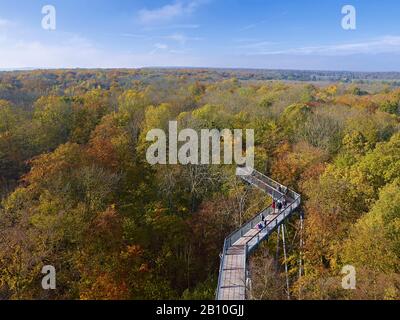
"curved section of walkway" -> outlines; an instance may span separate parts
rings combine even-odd
[[[277,228],[281,224],[300,206],[301,199],[300,195],[257,171],[249,168],[237,168],[237,175],[248,183],[264,191],[276,201],[286,198],[287,206],[283,208],[278,212],[278,209],[274,209],[270,206],[259,213],[252,219],[230,235],[225,239],[221,259],[218,284],[216,298],[218,300],[245,300],[248,277],[247,258],[258,246],[261,242],[269,237]],[[262,216],[266,217],[267,223],[260,228]]]

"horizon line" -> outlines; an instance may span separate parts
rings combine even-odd
[[[335,72],[342,73],[379,74],[384,74],[391,73],[400,74],[400,71],[376,71],[354,70],[348,70],[344,69],[340,70],[328,69],[308,69],[270,68],[242,67],[211,67],[189,66],[145,66],[141,67],[75,67],[20,67],[0,68],[0,72],[28,71],[43,71],[66,70],[132,70],[155,69],[191,69],[214,70],[231,70],[244,71],[248,70],[255,71],[279,71],[283,72],[287,71],[306,72],[326,72],[333,73]]]

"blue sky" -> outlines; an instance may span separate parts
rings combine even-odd
[[[121,67],[167,66],[221,67],[291,69],[378,71],[400,71],[400,1],[396,0],[273,0],[110,0],[0,0],[0,68],[16,68]],[[53,5],[56,9],[56,31],[45,30],[40,26],[43,16],[41,12],[43,5]],[[344,30],[341,25],[343,15],[341,11],[344,5],[352,5],[356,8],[357,30]]]

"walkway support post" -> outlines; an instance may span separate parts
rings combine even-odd
[[[285,271],[286,281],[287,297],[289,301],[290,299],[290,292],[289,279],[288,272],[287,259],[286,248],[285,231],[285,226],[284,224],[281,226],[282,230],[282,237],[283,245],[284,259]]]

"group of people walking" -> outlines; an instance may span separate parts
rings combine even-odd
[[[286,208],[287,204],[287,200],[284,196],[282,200],[278,200],[277,202],[274,200],[271,207],[272,207],[274,215],[276,213],[276,209],[278,210],[277,214],[278,213],[284,208]]]
[[[277,200],[273,200],[271,207],[272,209],[272,214],[278,214],[280,213],[282,209],[286,209],[287,205],[288,205],[286,197],[287,196],[283,196],[282,199],[275,201]],[[270,220],[269,221],[263,212],[261,215],[261,221],[258,226],[259,229],[261,230],[267,227],[268,224]]]

